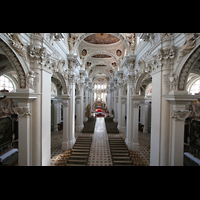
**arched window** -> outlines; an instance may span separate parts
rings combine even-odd
[[[4,88],[10,92],[14,90],[15,87],[11,80],[6,76],[2,75],[1,77],[0,75],[0,90],[3,90]]]
[[[189,92],[190,93],[193,95],[195,95],[195,94],[200,92],[200,79],[196,81],[192,86]]]

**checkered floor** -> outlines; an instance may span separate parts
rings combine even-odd
[[[112,137],[113,138],[122,137],[125,141],[126,135],[125,133],[115,134],[107,134],[105,124],[104,118],[97,118],[95,127],[94,134],[84,134],[77,132],[75,134],[76,139],[79,135],[87,137],[93,137],[93,140],[91,146],[88,162],[88,166],[112,166],[112,162],[109,145],[108,140],[108,138]],[[59,132],[52,132],[51,135],[51,165],[54,166],[57,160],[59,160],[65,151],[61,150],[63,136],[62,131],[57,131]],[[149,165],[150,155],[150,134],[139,132],[138,138],[139,140],[139,153],[146,165]]]

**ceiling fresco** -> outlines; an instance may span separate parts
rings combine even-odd
[[[91,57],[95,58],[111,58],[111,56],[104,54],[97,54]]]
[[[94,44],[110,44],[118,42],[120,39],[110,34],[104,33],[98,33],[91,35],[84,39],[86,42]]]
[[[121,62],[125,54],[125,50],[126,48],[124,44],[118,37],[111,33],[112,34],[106,33],[95,33],[85,37],[82,41],[79,46],[78,53],[80,55],[82,62],[84,62],[85,69],[88,73],[89,77],[92,78],[93,82],[99,78],[103,78],[101,76],[105,76],[104,78],[104,82],[108,82],[114,77],[114,73],[121,67]],[[121,34],[126,37],[127,34]],[[127,35],[130,36],[130,34]]]

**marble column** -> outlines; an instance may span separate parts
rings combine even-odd
[[[149,102],[147,101],[145,101],[143,105],[143,124],[144,126],[143,131],[144,133],[148,133],[149,121]]]
[[[123,84],[120,88],[119,86],[119,90],[118,105],[118,124],[117,128],[118,128],[120,132],[125,132],[126,129],[125,124],[125,106],[126,98],[127,97],[123,96],[123,88],[124,90]]]
[[[139,151],[138,134],[138,130],[139,112],[139,107],[141,100],[145,97],[137,95],[139,96],[132,96],[131,99],[129,97],[129,106],[132,106],[132,109],[128,112],[127,118],[129,129],[128,128],[126,143],[129,149],[129,150],[134,151]],[[133,113],[128,113],[130,112],[132,112]],[[130,131],[131,129],[131,133]],[[127,102],[128,104],[128,101]],[[129,108],[130,110],[130,107]]]
[[[56,99],[52,99],[53,103],[53,127],[54,131],[58,131],[58,122],[59,124],[58,119],[58,111],[59,113],[58,104],[58,100]]]
[[[118,122],[118,93],[117,88],[115,88],[114,95],[114,117],[113,121],[116,122]]]
[[[52,75],[50,71],[48,71],[38,68],[34,69],[38,76],[38,82],[36,86],[35,87],[35,92],[38,93],[38,97],[32,104],[32,132],[34,133],[32,136],[32,153],[33,151],[32,160],[32,165],[35,166],[49,166],[51,165],[50,161],[51,157],[51,75]]]
[[[64,94],[61,96],[58,97],[62,100],[63,108],[63,135],[62,150],[71,150],[76,140],[75,137],[75,85],[74,78],[71,78],[68,82],[69,86],[70,86],[68,94]]]
[[[81,131],[83,128],[84,127],[83,122],[83,113],[82,115],[83,109],[83,96],[81,91],[79,96],[78,94],[76,97],[76,131],[81,132]]]
[[[153,166],[168,166],[169,164],[169,143],[170,121],[170,106],[169,102],[162,96],[168,94],[169,90],[169,86],[166,81],[169,73],[169,69],[163,68],[159,67],[156,72],[152,73],[152,86],[153,90],[152,95],[152,112],[151,133],[151,144],[150,165]]]

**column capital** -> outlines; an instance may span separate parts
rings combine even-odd
[[[138,108],[141,103],[141,102],[144,98],[144,96],[143,96],[137,95],[139,96],[132,96],[132,100],[134,101],[133,106],[134,108]]]
[[[172,113],[171,117],[177,119],[175,120],[185,121],[186,118],[190,115],[191,111],[185,110],[173,110]]]

